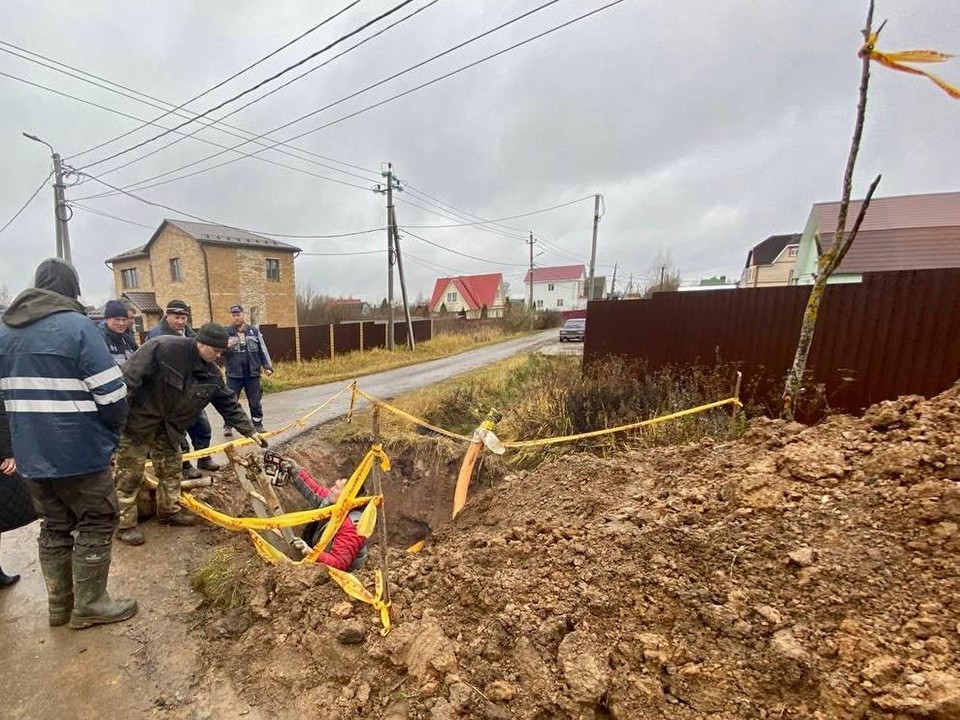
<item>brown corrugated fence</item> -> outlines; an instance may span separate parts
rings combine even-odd
[[[334,354],[343,354],[360,350],[361,332],[361,323],[334,323],[331,336],[331,325],[300,326],[300,341],[301,359],[306,360],[329,358],[331,337],[333,338]],[[291,327],[279,327],[275,325],[261,325],[260,329],[273,359],[279,361],[296,361],[295,329]],[[362,332],[363,350],[386,346],[386,323],[364,322]],[[428,319],[413,320],[414,336],[416,341],[420,342],[432,339],[432,322]],[[406,341],[407,330],[405,323],[395,322],[395,344],[401,347]]]

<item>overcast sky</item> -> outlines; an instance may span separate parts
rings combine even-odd
[[[813,203],[838,199],[855,116],[866,0],[628,0],[508,53],[394,101],[293,141],[302,160],[270,150],[178,181],[140,190],[143,181],[212,154],[240,143],[245,130],[261,134],[336,101],[542,4],[544,0],[415,0],[383,21],[209,117],[218,118],[420,8],[426,9],[225,121],[240,129],[209,129],[119,170],[110,171],[179,137],[175,133],[85,171],[173,210],[154,207],[127,196],[88,198],[110,190],[92,179],[67,189],[67,198],[123,222],[76,207],[70,223],[71,245],[87,302],[100,304],[115,293],[104,259],[145,243],[163,218],[199,217],[249,230],[289,235],[339,234],[379,228],[384,223],[384,198],[370,191],[383,161],[391,161],[407,190],[398,194],[397,213],[401,226],[443,225],[518,215],[602,193],[606,210],[600,225],[597,274],[610,275],[618,262],[618,286],[649,272],[658,254],[670,253],[685,282],[720,274],[738,277],[749,248],[772,234],[801,231]],[[162,0],[75,2],[6,0],[0,40],[177,105],[216,85],[351,3],[311,0]],[[960,105],[928,81],[873,65],[868,116],[853,195],[860,197],[875,174],[884,174],[878,196],[960,190]],[[75,155],[138,127],[139,121],[0,76],[0,227],[19,209],[52,167],[47,149],[20,136],[29,131],[53,145],[73,168],[81,168],[158,134],[150,126],[86,154]],[[518,296],[529,253],[523,235],[535,233],[538,267],[589,261],[593,197],[556,210],[511,220],[499,227],[409,228],[442,248],[403,234],[410,296],[428,295],[439,275],[502,272]],[[414,87],[606,4],[601,0],[561,0],[500,31],[270,136],[284,141]],[[383,232],[336,239],[286,239],[309,253],[382,252],[348,256],[300,256],[296,265],[298,283],[327,294],[379,301],[387,292]],[[878,0],[876,18],[889,20],[877,47],[888,50],[923,48],[959,52],[960,2],[953,0]],[[31,283],[34,266],[56,251],[50,186],[0,236],[0,281],[13,295]],[[201,113],[309,55],[401,2],[362,0],[333,21],[187,107]],[[0,71],[138,118],[157,119],[161,111],[0,51]],[[209,168],[260,146],[249,144],[159,180]],[[932,69],[960,84],[960,59]],[[185,120],[168,115],[157,122],[169,128]]]

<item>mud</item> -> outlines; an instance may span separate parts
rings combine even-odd
[[[743,440],[630,452],[606,460],[581,454],[505,480],[475,497],[454,523],[429,522],[434,531],[421,555],[394,550],[389,555],[395,630],[381,638],[369,607],[346,599],[318,568],[258,567],[249,574],[249,604],[228,614],[201,611],[207,671],[227,675],[245,700],[277,718],[521,719],[858,718],[960,719],[960,391],[957,387],[932,400],[910,397],[872,407],[862,419],[840,416],[811,428],[766,420],[754,421]],[[436,516],[440,519],[448,505],[438,478]],[[360,575],[371,586],[369,568]]]

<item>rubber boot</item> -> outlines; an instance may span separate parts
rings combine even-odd
[[[198,479],[203,477],[203,474],[188,461],[184,461],[182,464],[182,476],[186,479]]]
[[[49,622],[50,627],[61,626],[69,622],[74,605],[73,582],[73,557],[71,548],[66,548],[56,552],[47,551],[41,548],[40,557],[40,563],[48,594]]]
[[[11,586],[17,583],[20,579],[20,574],[11,575],[7,575],[0,567],[0,588],[3,588]]]
[[[198,459],[197,464],[198,469],[213,472],[219,471],[222,467],[214,461],[213,461],[211,457],[207,456]]]
[[[134,616],[138,608],[137,602],[132,599],[112,600],[107,591],[107,583],[111,561],[111,546],[105,546],[96,550],[88,549],[83,552],[75,552],[73,560],[73,579],[76,599],[70,621],[70,628],[81,629],[97,625],[124,621]]]

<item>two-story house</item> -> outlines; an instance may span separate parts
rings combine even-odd
[[[499,318],[503,316],[505,302],[503,290],[503,278],[501,273],[437,278],[429,305],[431,313],[440,313],[444,311],[451,313],[464,313],[468,319],[480,318],[485,307],[487,318]]]
[[[570,266],[540,267],[527,271],[524,280],[524,287],[529,288],[532,281],[532,306],[539,310],[552,310],[560,312],[585,308],[584,292],[586,285],[586,273],[583,265],[568,265]]]
[[[165,219],[146,244],[113,257],[106,261],[113,271],[117,296],[125,296],[137,307],[143,317],[143,329],[149,329],[159,322],[167,302],[173,299],[184,300],[191,308],[191,325],[198,326],[209,321],[228,323],[230,319],[229,307],[239,303],[246,308],[248,322],[254,324],[269,323],[290,327],[297,323],[294,260],[300,248],[232,227],[187,221]]]
[[[794,276],[797,256],[801,235],[797,233],[771,236],[750,249],[738,286],[744,288],[783,286],[790,284]]]
[[[829,279],[829,283],[860,282],[864,272],[931,269],[960,267],[960,192],[872,198],[856,237],[844,259]],[[813,284],[820,256],[833,245],[838,222],[840,202],[814,204],[800,241],[794,284]],[[862,200],[851,200],[844,230],[849,234],[860,211]]]

